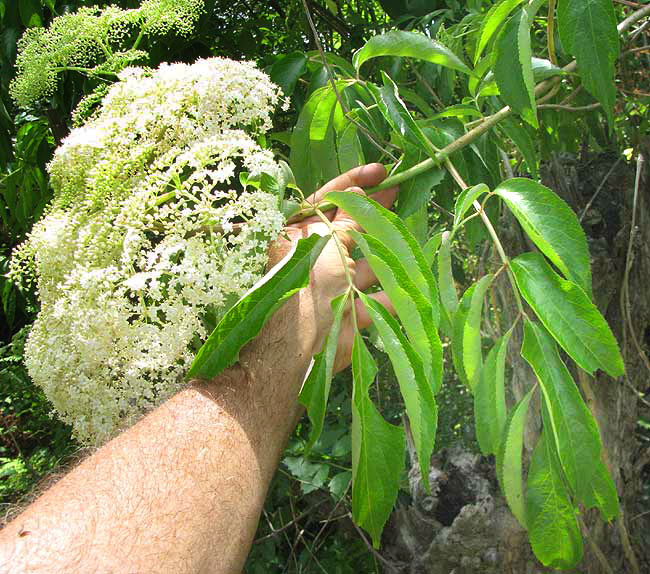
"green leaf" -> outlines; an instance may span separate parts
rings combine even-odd
[[[554,76],[567,75],[567,73],[561,68],[552,64],[549,60],[533,57],[531,60],[534,82],[540,82]],[[479,96],[483,97],[493,95],[499,95],[500,93],[497,83],[494,77],[494,73],[490,71],[485,76],[479,87]]]
[[[288,54],[279,56],[277,60],[269,67],[268,71],[271,81],[279,86],[287,97],[291,96],[294,92],[297,81],[307,70],[307,57],[303,52],[295,51]]]
[[[28,28],[31,27],[39,27],[43,25],[42,18],[42,9],[39,0],[19,0],[17,2],[21,20],[24,26]]]
[[[525,125],[511,118],[506,118],[497,125],[513,143],[522,156],[531,175],[534,179],[538,179],[538,164],[537,153],[534,140]]]
[[[380,89],[373,84],[367,82],[366,86],[373,95],[382,114],[391,127],[407,141],[420,147],[424,152],[430,156],[434,156],[437,150],[431,143],[417,124],[399,96],[399,91],[397,86],[393,81],[386,73],[382,71],[383,85]]]
[[[583,543],[575,512],[562,478],[560,469],[546,431],[542,435],[533,453],[527,481],[526,498],[526,516],[530,542],[536,556],[544,565],[559,569],[569,569],[575,567],[582,558],[583,552]]]
[[[406,444],[404,430],[386,422],[374,406],[368,395],[368,389],[377,374],[377,367],[360,334],[356,331],[352,351],[353,389],[352,412],[352,456],[353,466],[352,513],[356,523],[370,533],[375,548],[379,547],[383,527],[390,515],[397,498],[401,476],[405,465],[405,452]]]
[[[454,281],[451,264],[451,258],[449,236],[449,232],[442,233],[440,247],[438,253],[437,265],[440,297],[442,307],[446,312],[447,316],[451,319],[456,311],[458,306],[459,301]]]
[[[426,260],[430,264],[428,265],[433,265],[434,260],[442,241],[443,232],[438,232],[428,239],[426,243],[423,245],[422,250]]]
[[[472,392],[474,389],[480,376],[483,361],[482,356],[480,326],[482,312],[483,300],[492,280],[493,275],[489,274],[482,278],[468,289],[463,296],[453,318],[452,356],[459,376]]]
[[[511,266],[518,287],[524,297],[553,337],[581,368],[591,374],[599,367],[613,377],[624,374],[624,366],[616,340],[604,318],[582,289],[572,282],[564,280],[555,273],[540,253],[526,253],[511,261]]]
[[[308,285],[310,271],[323,248],[329,240],[329,236],[321,237],[315,234],[307,238],[299,240],[292,251],[268,272],[239,302],[229,309],[199,351],[188,373],[187,378],[211,379],[230,366],[238,359],[240,349],[258,334],[267,320],[291,295]]]
[[[337,131],[338,140],[337,144],[338,152],[339,172],[344,173],[353,168],[366,163],[363,151],[358,134],[357,126],[350,122],[339,134]]]
[[[593,470],[588,486],[588,490],[582,499],[582,501],[586,508],[599,508],[602,519],[608,522],[620,514],[620,510],[618,496],[616,486],[602,460],[599,459],[592,462]]]
[[[484,455],[494,454],[498,452],[507,416],[504,381],[505,377],[505,363],[509,341],[513,331],[513,327],[497,341],[490,351],[483,367],[480,378],[474,390],[474,406],[476,434],[481,451]]]
[[[401,330],[398,324],[382,304],[360,292],[359,296],[370,316],[393,366],[404,401],[419,462],[422,479],[427,491],[429,490],[429,474],[430,462],[434,447],[437,425],[437,407],[432,388],[427,379],[421,359]]]
[[[514,178],[502,182],[493,192],[504,200],[530,238],[537,246],[566,277],[579,285],[587,294],[592,295],[590,257],[586,237],[577,217],[571,208],[550,189],[529,179]]]
[[[446,108],[441,112],[435,115],[432,114],[432,119],[437,119],[453,117],[474,117],[479,118],[483,117],[483,113],[473,105],[465,104],[457,104]]]
[[[496,456],[497,476],[508,505],[522,527],[527,528],[527,520],[524,499],[522,479],[522,453],[524,432],[529,403],[536,387],[532,387],[512,410],[506,422],[498,451]]]
[[[530,31],[535,11],[532,4],[519,10],[507,23],[497,38],[494,54],[493,67],[494,75],[502,98],[509,105],[529,123],[537,128],[538,124],[536,112]]]
[[[323,141],[330,126],[334,109],[337,104],[337,96],[335,91],[328,86],[325,95],[319,101],[316,107],[309,129],[309,139],[312,141]]]
[[[483,19],[478,34],[478,38],[474,58],[474,64],[475,66],[488,43],[508,16],[523,0],[503,0],[492,6]]]
[[[358,71],[368,59],[384,56],[408,57],[423,60],[468,74],[472,74],[472,72],[461,59],[457,57],[454,53],[442,44],[419,33],[394,30],[383,34],[375,36],[368,41],[363,47],[356,51],[353,57],[353,64]]]
[[[383,243],[371,236],[352,231],[351,235],[358,245],[394,307],[411,343],[422,359],[427,379],[436,394],[442,385],[443,359],[443,350],[433,318],[431,302],[426,299],[412,280],[399,260]]]
[[[457,227],[463,219],[465,214],[472,206],[473,202],[485,193],[489,193],[489,188],[484,184],[482,183],[466,189],[460,193],[456,200],[454,215],[454,227]]]
[[[619,44],[616,14],[611,0],[560,0],[558,6],[558,27],[561,41],[565,49],[576,58],[579,74],[584,86],[602,105],[607,115],[610,125],[613,125],[613,111],[616,98],[616,90],[614,82],[615,70],[615,62],[619,54]]]
[[[428,207],[434,188],[442,181],[445,176],[446,170],[440,167],[434,167],[400,184],[400,189],[398,197],[398,202],[396,211],[401,218],[405,219],[423,207]],[[423,161],[428,155],[424,153],[418,148],[412,148],[412,150],[407,149],[405,156],[394,174],[399,173]]]
[[[322,351],[315,356],[309,372],[305,380],[299,396],[299,402],[305,406],[311,423],[310,435],[305,450],[309,451],[321,434],[323,427],[331,383],[334,364],[340,332],[343,314],[349,295],[346,293],[332,300],[333,322]]]
[[[358,194],[342,192],[329,192],[324,199],[342,208],[370,234],[386,245],[390,245],[392,251],[398,258],[412,280],[432,306],[434,323],[438,325],[440,319],[437,286],[432,272],[417,241],[408,230],[402,220],[392,212],[369,198]]]
[[[582,499],[588,491],[595,460],[599,460],[601,452],[601,443],[597,423],[585,404],[568,370],[559,355],[554,341],[544,328],[526,319],[524,326],[524,339],[521,354],[533,369],[540,384],[550,424],[545,426],[548,441],[552,441],[556,446],[559,459],[571,489]]]

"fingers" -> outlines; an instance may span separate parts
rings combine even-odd
[[[354,281],[355,285],[359,290],[364,291],[378,282],[377,278],[375,274],[372,270],[366,259],[360,259],[355,262],[355,268]]]
[[[322,200],[323,196],[330,191],[342,191],[352,187],[369,187],[377,185],[386,177],[386,171],[383,165],[379,163],[372,163],[354,168],[328,182],[321,188],[309,197],[307,201],[311,203],[316,203]]]
[[[367,328],[373,323],[367,311],[365,306],[360,299],[355,299],[355,309],[357,317],[357,324],[359,329]],[[368,295],[385,306],[389,312],[393,315],[396,313],[394,308],[387,295],[384,291],[375,293]]]

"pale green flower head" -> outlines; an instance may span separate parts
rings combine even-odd
[[[148,54],[137,49],[142,36],[160,36],[170,33],[186,36],[191,34],[204,8],[203,0],[145,0],[138,9],[125,10],[112,6],[101,9],[97,7],[82,7],[75,12],[56,17],[47,29],[39,27],[28,28],[19,41],[16,63],[16,76],[10,87],[11,95],[19,107],[27,107],[35,102],[52,96],[56,89],[61,74],[66,71],[76,71],[107,79],[135,61],[145,59]],[[135,35],[136,39],[130,45],[125,45],[129,37]]]
[[[157,71],[129,68],[120,74],[121,80],[110,89],[97,112],[84,125],[72,131],[57,150],[49,168],[54,195],[51,207],[13,257],[11,276],[34,276],[42,306],[26,345],[26,363],[31,377],[43,388],[59,416],[73,425],[76,436],[85,442],[100,443],[145,410],[160,403],[180,388],[194,355],[224,311],[260,278],[266,265],[268,244],[280,234],[284,223],[277,196],[239,183],[238,172],[277,177],[280,169],[271,152],[260,147],[256,139],[270,128],[273,108],[281,102],[281,91],[251,63],[214,58],[190,64],[163,64]]]

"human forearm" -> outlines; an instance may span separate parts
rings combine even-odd
[[[3,531],[0,540],[0,562],[4,572],[174,572],[239,572],[245,560],[269,483],[298,413],[296,398],[310,358],[312,335],[307,333],[309,308],[305,295],[292,299],[253,343],[242,352],[241,365],[227,371],[214,382],[190,386],[93,455],[51,489]]]

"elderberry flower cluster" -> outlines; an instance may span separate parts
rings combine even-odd
[[[278,179],[280,168],[270,153],[255,142],[271,125],[270,113],[282,98],[280,90],[252,64],[214,58],[190,64],[163,65],[156,71],[128,68],[106,95],[98,112],[84,125],[72,131],[56,152],[49,169],[55,197],[45,217],[36,224],[27,241],[15,252],[10,273],[16,279],[35,280],[42,306],[25,347],[26,364],[33,380],[42,387],[60,417],[73,425],[75,434],[81,441],[99,443],[110,437],[116,429],[178,390],[198,348],[223,314],[263,273],[268,245],[280,232],[284,223],[277,196],[241,182],[238,173],[249,172],[251,181],[263,173]]]
[[[182,36],[190,36],[204,8],[204,0],[144,0],[139,8],[125,10],[115,6],[109,6],[101,9],[97,7],[81,7],[75,12],[56,17],[48,28],[34,27],[27,29],[19,41],[16,62],[16,76],[11,85],[11,95],[19,106],[26,107],[40,99],[49,97],[54,93],[60,74],[66,71],[77,71],[106,78],[139,60],[146,60],[147,53],[137,49],[142,37],[163,36],[172,32]]]

